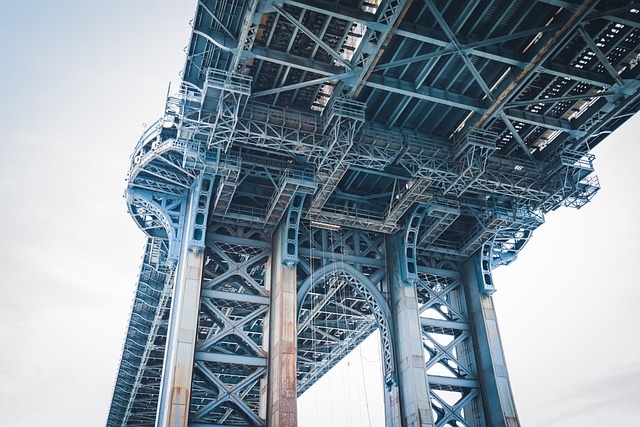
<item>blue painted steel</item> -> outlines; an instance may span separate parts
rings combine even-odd
[[[511,427],[520,425],[510,385],[496,317],[492,299],[482,295],[486,290],[487,277],[491,274],[478,268],[478,264],[483,265],[482,253],[478,253],[466,261],[461,268],[463,274],[464,288],[466,296],[468,319],[473,342],[473,349],[475,353],[477,382],[482,394],[481,401],[482,407],[476,405],[474,409],[485,421],[487,426]]]
[[[194,183],[191,190],[194,194],[195,203],[191,205],[189,224],[191,224],[193,230],[187,243],[189,250],[197,252],[201,252],[205,249],[206,229],[208,218],[210,200],[214,182],[214,175],[205,171],[198,178]]]
[[[478,284],[480,293],[485,296],[490,297],[496,290],[493,280],[491,271],[492,261],[492,249],[491,244],[488,243],[483,245],[479,253],[480,258],[476,268],[478,269]]]
[[[293,197],[289,207],[285,225],[282,232],[284,233],[282,240],[281,256],[282,258],[281,263],[289,268],[295,268],[299,260],[298,257],[298,245],[299,225],[302,213],[304,198],[305,194],[296,194]]]
[[[410,337],[423,349],[435,426],[515,425],[506,376],[486,374],[502,365],[486,355],[498,342],[491,326],[480,327],[478,317],[489,318],[487,297],[495,290],[490,271],[514,261],[548,213],[562,206],[580,208],[600,189],[590,150],[640,109],[640,14],[635,3],[627,0],[551,1],[429,1],[299,0],[234,1],[202,0],[197,3],[181,86],[168,97],[163,117],[144,131],[133,152],[126,193],[129,213],[149,237],[107,425],[154,425],[175,265],[183,243],[204,254],[205,259],[191,406],[192,425],[264,425],[265,329],[269,303],[268,282],[274,227],[285,221],[282,263],[296,270],[298,285],[298,393],[306,390],[376,328],[381,330],[384,367],[389,396],[397,391],[393,343],[397,334],[389,319],[389,254],[385,253],[385,236],[400,235],[401,279],[415,289],[422,337]],[[191,191],[204,196],[187,219],[186,200]],[[181,241],[186,222],[195,223],[194,234]]]
[[[424,205],[418,205],[409,217],[405,227],[404,250],[400,258],[402,266],[402,281],[413,285],[418,279],[417,246],[418,242],[418,236],[421,224],[427,209]]]

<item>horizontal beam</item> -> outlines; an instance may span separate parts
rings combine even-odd
[[[207,32],[194,29],[193,34],[201,37],[209,41],[221,50],[235,54],[239,54],[244,58],[251,58],[263,60],[285,66],[287,66],[322,75],[331,75],[338,74],[345,70],[345,67],[336,66],[322,62],[263,47],[257,46],[253,46],[252,50],[239,50],[233,42],[226,34],[212,30],[206,31]],[[192,52],[191,55],[194,56],[203,52]]]
[[[190,423],[189,422],[188,427],[237,427],[237,425],[235,424],[219,424],[199,423]]]
[[[577,95],[571,95],[555,97],[532,99],[530,100],[514,101],[505,104],[505,108],[513,107],[517,107],[541,104],[571,101],[589,100],[594,98],[610,96],[617,93],[613,91],[602,91],[600,92],[588,92],[583,94]]]
[[[474,112],[483,113],[487,111],[478,99],[446,91],[432,87],[427,87],[423,86],[416,89],[413,83],[384,76],[372,74],[365,83],[366,86],[410,97],[424,100],[439,104],[443,104],[452,107]]]
[[[469,330],[469,326],[467,323],[437,319],[427,318],[422,318],[421,316],[420,321],[424,327],[428,327],[442,329],[446,329],[464,331]]]
[[[329,75],[319,78],[292,84],[286,86],[282,86],[253,93],[250,97],[256,98],[288,91],[321,84],[331,81],[345,81],[354,76],[357,72],[351,71],[338,74]]]
[[[333,252],[324,251],[316,249],[310,249],[307,247],[299,247],[299,255],[309,256],[313,256],[313,258],[320,258],[333,261],[338,256],[341,261],[371,266],[384,267],[385,263],[383,259],[376,259],[367,257],[348,254],[337,254]]]
[[[271,248],[271,244],[268,242],[255,240],[244,238],[212,233],[207,235],[207,245],[211,246],[215,245],[215,242],[219,242],[256,248],[269,249]]]
[[[266,358],[256,357],[252,356],[236,355],[204,352],[200,351],[195,351],[195,360],[198,361],[232,364],[259,366],[265,367],[267,363]]]
[[[449,142],[429,134],[392,128],[388,129],[371,123],[365,123],[355,138],[354,147],[351,151],[355,156],[359,151],[358,147],[363,145],[368,146],[366,162],[370,162],[373,156],[388,165],[390,152],[402,153],[396,160],[397,164],[406,169],[408,179],[415,178],[427,178],[442,188],[448,181],[457,179],[457,164],[453,159]],[[272,122],[270,110],[273,108],[258,104],[254,107],[250,103],[245,110],[246,117],[241,118],[237,138],[244,143],[256,147],[285,151],[296,157],[324,143],[320,136],[312,130],[322,125],[321,118],[310,115],[301,125],[301,117],[295,113],[288,119],[288,113],[274,107],[274,118]],[[527,160],[511,158],[494,153],[489,159],[485,173],[471,185],[471,190],[500,194],[518,198],[528,198],[535,197],[536,203],[541,202],[557,190],[553,177],[538,169],[536,164]],[[339,225],[370,229],[389,229],[391,233],[397,227],[393,224],[385,224],[381,217],[354,218],[325,210],[313,213],[318,221],[333,223]],[[358,163],[358,158],[350,159],[350,163]],[[382,78],[372,74],[371,78]],[[370,173],[375,174],[376,170],[372,169]],[[253,110],[259,110],[257,114]]]
[[[516,39],[528,36],[534,36],[541,32],[546,32],[557,29],[558,25],[537,28],[493,39],[481,40],[456,36],[460,44],[459,50],[452,46],[445,34],[439,30],[418,25],[403,23],[395,34],[442,48],[441,50],[409,58],[400,59],[386,64],[380,64],[376,67],[376,71],[383,70],[461,52],[468,55],[475,56],[521,69],[525,69],[529,64],[531,60],[530,56],[495,45],[512,39]],[[605,74],[589,71],[552,62],[539,67],[538,71],[548,74],[569,79],[575,81],[582,81],[600,87],[610,87],[615,81]]]
[[[452,388],[456,389],[463,388],[478,388],[478,383],[476,380],[472,380],[459,378],[446,377],[433,375],[427,375],[427,377],[430,387],[437,389],[448,389]]]
[[[268,297],[256,295],[252,295],[243,293],[227,292],[205,289],[201,290],[201,296],[203,297],[215,299],[221,299],[231,301],[244,302],[264,305],[268,305],[270,301]]]
[[[576,136],[581,136],[585,133],[574,129],[569,121],[557,118],[540,115],[526,111],[516,110],[508,110],[505,114],[510,120],[554,130],[558,130],[569,133]]]
[[[537,72],[548,74],[579,82],[584,82],[598,87],[607,88],[611,87],[614,83],[614,80],[608,75],[603,73],[599,73],[570,66],[557,63],[557,62],[550,61],[538,67]]]
[[[422,266],[418,265],[418,272],[437,276],[442,277],[446,277],[455,279],[459,279],[461,276],[459,272],[450,270]]]
[[[254,58],[274,63],[285,66],[296,68],[305,71],[328,76],[340,74],[346,70],[346,68],[329,64],[279,51],[258,46],[254,46],[251,51],[241,51],[244,58]]]
[[[314,0],[284,0],[285,4],[295,6],[307,10],[322,14],[349,22],[364,25],[370,28],[374,28],[378,30],[384,29],[385,26],[375,22],[375,14],[358,9],[343,6],[334,1]],[[268,3],[275,3],[273,0]]]

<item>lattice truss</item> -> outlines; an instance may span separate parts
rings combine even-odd
[[[197,4],[181,87],[169,96],[162,117],[145,131],[135,147],[128,176],[127,200],[129,212],[149,237],[107,425],[152,425],[158,391],[174,265],[179,256],[188,198],[194,181],[204,172],[213,177],[207,232],[205,282],[202,297],[191,414],[194,422],[234,425],[264,425],[258,406],[265,375],[265,317],[268,310],[268,284],[265,278],[273,229],[285,216],[296,195],[304,198],[298,242],[299,333],[298,391],[304,391],[377,327],[382,331],[385,382],[393,383],[393,364],[386,318],[383,235],[410,230],[405,240],[411,282],[418,286],[422,307],[422,327],[432,391],[432,403],[440,425],[463,425],[480,407],[464,303],[457,277],[424,275],[433,262],[458,264],[481,250],[489,276],[491,268],[512,262],[547,214],[560,206],[581,207],[599,190],[590,150],[640,109],[640,4],[625,0],[590,1],[430,0],[420,1],[200,0]],[[484,292],[489,295],[493,284],[486,282]]]
[[[205,253],[206,257],[191,403],[191,421],[195,423],[234,425],[263,425],[259,410],[261,386],[266,379],[266,323],[269,300],[265,279],[271,248],[268,236],[262,231],[240,226],[217,225],[209,234]],[[386,381],[390,387],[394,383],[394,369],[389,321],[390,313],[384,294],[383,234],[355,230],[341,232],[303,226],[298,267],[298,394],[304,392],[376,329],[380,330]]]
[[[264,232],[241,227],[218,226],[210,233],[205,251],[205,268],[201,299],[201,307],[196,349],[191,404],[191,420],[195,422],[225,425],[264,425],[259,413],[260,388],[266,372],[266,363],[263,339],[265,319],[269,304],[268,291],[265,285],[265,269],[270,253],[268,239]]]
[[[392,99],[402,99],[401,110],[412,107],[412,115],[420,114],[420,102],[411,99],[420,95],[373,84],[368,99],[375,99],[376,114],[364,113],[370,102],[344,101],[344,90],[322,104],[323,115],[289,112],[278,107],[288,104],[280,99],[280,95],[301,89],[302,82],[290,87],[255,92],[263,73],[250,80],[247,75],[261,70],[272,58],[244,58],[243,72],[224,72],[212,67],[224,65],[210,60],[206,68],[195,65],[205,60],[194,54],[187,63],[186,79],[190,84],[183,89],[183,95],[171,99],[169,111],[178,115],[178,144],[184,147],[184,164],[197,168],[207,155],[203,145],[211,149],[213,158],[233,144],[272,150],[318,167],[319,189],[313,200],[312,210],[320,219],[383,231],[393,231],[400,227],[397,221],[412,202],[418,201],[430,184],[433,191],[458,196],[462,194],[511,197],[547,211],[563,204],[580,207],[590,199],[598,188],[590,157],[585,151],[613,126],[607,120],[620,121],[627,116],[606,114],[612,107],[619,104],[632,112],[637,85],[633,80],[635,28],[630,24],[609,24],[595,38],[584,27],[612,16],[576,10],[570,21],[572,25],[584,18],[571,39],[567,25],[560,28],[571,46],[586,46],[569,65],[558,66],[559,57],[545,67],[541,56],[534,56],[531,61],[510,59],[479,49],[536,36],[525,46],[528,52],[551,32],[558,30],[557,17],[551,18],[546,25],[472,44],[473,49],[461,44],[435,4],[429,2],[417,17],[431,16],[459,51],[456,56],[446,49],[390,62],[369,76],[394,74],[392,70],[404,67],[407,73],[428,60],[460,57],[464,66],[457,68],[470,74],[467,92],[474,87],[483,98],[496,101],[488,108],[465,108],[472,111],[453,127],[442,126],[448,133],[428,131],[422,126],[390,126],[388,121],[382,129],[376,118]],[[268,30],[294,36],[300,31],[339,64],[355,70],[347,60],[338,61],[326,41],[309,31],[299,18],[293,18],[286,5],[276,7],[275,17],[287,17],[294,29],[286,33],[287,25],[270,24],[271,14],[262,15],[260,37],[264,38]],[[202,31],[208,25],[221,27],[227,35],[232,33],[204,3],[199,11],[191,50],[196,51],[203,38],[221,57],[228,57],[230,52],[215,44],[216,30]],[[419,190],[395,207],[388,196],[378,201],[355,201],[355,195],[368,189],[355,187],[355,183],[367,182],[372,173],[381,195],[408,184]],[[463,103],[451,101],[455,94],[436,91],[428,100],[433,103],[430,111],[443,110],[437,117],[462,117],[455,109],[465,110]],[[545,90],[536,92],[530,101],[519,100],[508,103],[496,96],[500,84],[505,85],[522,64],[538,67],[517,76],[518,85],[506,87],[512,99],[520,86],[518,99],[529,97],[542,83]],[[605,58],[620,60],[611,84],[588,77],[584,69],[591,66],[603,81],[614,65],[594,60],[604,58],[603,47],[616,52]],[[415,45],[415,39],[440,46],[432,35],[417,37],[399,29],[401,45]],[[491,88],[482,73],[484,69],[505,71]],[[225,189],[224,206],[230,204],[237,181],[232,178]],[[551,106],[550,113],[563,112],[564,118],[549,118],[538,113]],[[556,36],[541,48],[561,48]],[[279,69],[297,67],[293,57],[287,57],[292,64],[278,62]],[[359,208],[349,208],[350,219],[337,213],[348,207],[350,201]],[[303,15],[318,19],[322,12],[303,13],[307,9],[297,4]],[[354,32],[349,32],[343,43],[353,42],[360,47]],[[382,106],[374,95],[381,91],[388,91]],[[620,14],[634,10],[626,5],[610,12]],[[261,104],[246,99],[261,99],[268,95],[273,102]],[[324,18],[326,22],[343,22],[333,13]],[[484,129],[467,125],[476,116]],[[366,27],[355,16],[343,15],[354,19],[354,25]],[[365,117],[368,124],[356,135]],[[631,79],[622,80],[621,73],[630,74]],[[534,14],[534,7],[520,12]],[[265,72],[270,83],[278,81]],[[346,102],[359,108],[343,108]],[[451,76],[440,73],[438,78],[445,79]],[[307,82],[312,87],[319,82],[312,80]],[[389,174],[394,165],[401,169]],[[314,212],[326,205],[324,212]]]
[[[417,286],[420,309],[420,319],[432,409],[436,415],[436,426],[445,426],[466,427],[475,426],[476,421],[481,418],[482,405],[470,323],[468,311],[466,307],[464,288],[459,276],[452,275],[448,276],[420,273],[420,279]]]
[[[147,241],[126,338],[123,346],[120,369],[117,377],[107,426],[138,425],[154,425],[156,418],[161,377],[166,342],[167,326],[171,297],[173,270],[166,267],[166,261],[168,249],[165,240],[150,238]]]
[[[313,211],[326,207],[317,217],[347,226],[368,227],[382,231],[398,230],[397,218],[409,208],[395,209],[390,198],[355,202],[354,195],[376,189],[380,195],[419,179],[412,203],[422,197],[427,186],[446,195],[477,194],[511,197],[547,211],[563,204],[578,207],[586,203],[599,187],[586,152],[627,113],[607,114],[605,104],[616,104],[631,112],[637,109],[635,74],[637,18],[633,5],[591,2],[585,6],[539,2],[525,4],[469,2],[461,9],[451,2],[400,2],[364,3],[345,1],[325,10],[322,3],[293,1],[281,3],[252,3],[244,9],[235,2],[203,3],[198,12],[184,80],[202,88],[209,68],[229,69],[253,76],[251,94],[235,128],[235,143],[279,152],[321,167],[328,153],[322,149],[336,145],[327,129],[333,106],[346,96],[361,103],[367,121],[352,143],[341,142],[331,155],[343,160],[328,175],[318,171],[319,189],[312,202]],[[568,164],[566,153],[571,152],[576,161]],[[349,208],[349,219],[338,213]],[[541,171],[539,160],[550,166]],[[320,116],[303,112],[329,112]],[[295,112],[280,107],[295,107]]]

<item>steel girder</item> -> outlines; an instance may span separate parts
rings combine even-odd
[[[342,164],[363,167],[372,175],[385,174],[385,167],[393,162],[403,169],[405,182],[418,179],[427,180],[443,194],[453,192],[457,197],[466,191],[487,196],[506,196],[530,204],[535,208],[543,207],[548,211],[556,208],[559,203],[554,203],[556,194],[570,185],[563,179],[567,172],[581,165],[565,165],[560,162],[561,153],[547,162],[561,164],[561,169],[538,170],[542,164],[483,152],[476,170],[474,179],[460,188],[458,184],[466,169],[475,161],[466,156],[461,161],[455,156],[453,148],[449,142],[418,133],[398,130],[391,130],[365,124],[355,137],[352,149],[344,159]],[[236,141],[244,145],[279,151],[299,158],[305,156],[313,162],[316,147],[329,146],[328,138],[312,131],[322,127],[322,121],[296,113],[290,116],[282,110],[264,105],[250,103],[245,110],[246,121],[240,118],[237,130]],[[460,138],[465,142],[473,139],[474,131]]]
[[[435,426],[451,425],[468,426],[480,425],[478,419],[485,420],[478,368],[474,352],[478,351],[471,334],[472,324],[466,300],[466,293],[461,276],[455,278],[431,274],[421,273],[417,288],[420,305],[420,320],[432,409],[436,415]]]
[[[381,75],[390,82],[396,81],[386,88],[392,93],[407,82],[414,85],[413,89],[408,88],[407,92],[403,94],[405,101],[397,111],[406,110],[407,102],[413,97],[420,94],[420,85],[437,92],[437,86],[424,86],[424,78],[414,81],[396,78],[393,70],[400,67],[404,69],[401,75],[412,72],[412,66],[416,67],[430,62],[435,63],[441,59],[459,57],[466,61],[462,69],[468,69],[477,74],[472,79],[485,93],[487,88],[494,90],[494,82],[487,80],[486,71],[490,63],[503,64],[492,69],[515,72],[519,69],[561,78],[567,89],[584,92],[586,82],[597,90],[609,87],[612,91],[623,93],[626,89],[614,78],[608,77],[590,69],[599,65],[594,63],[586,67],[565,62],[569,59],[575,60],[581,57],[566,58],[563,54],[561,63],[548,52],[558,50],[562,44],[552,36],[556,32],[564,29],[564,33],[574,36],[568,43],[575,43],[576,37],[585,37],[579,33],[583,25],[600,25],[603,21],[613,22],[607,37],[617,33],[616,42],[624,39],[625,34],[635,38],[634,27],[630,25],[625,26],[616,21],[617,15],[631,15],[632,6],[612,5],[608,10],[599,4],[591,3],[589,8],[583,11],[573,10],[574,15],[579,12],[576,16],[560,15],[548,22],[541,21],[545,15],[552,16],[557,9],[538,3],[532,3],[527,7],[518,11],[521,17],[513,22],[511,30],[508,34],[499,34],[498,28],[494,25],[489,36],[478,37],[479,32],[466,34],[461,31],[462,25],[472,16],[479,13],[479,3],[471,3],[464,11],[459,11],[457,25],[450,26],[441,18],[446,13],[451,14],[450,5],[444,5],[431,3],[430,10],[434,17],[434,25],[423,25],[417,20],[401,19],[394,33],[401,43],[393,52],[398,53],[403,44],[413,46],[416,52],[424,50],[429,46],[435,47],[435,51],[417,55],[413,58],[398,58],[397,56],[381,65],[379,60],[376,66],[379,72],[370,73],[367,79],[375,85]],[[289,90],[299,93],[300,89],[313,90],[317,96],[323,93],[332,96],[317,87],[331,81],[327,78],[313,79],[309,75],[318,75],[331,76],[335,80],[343,81],[345,85],[357,87],[357,81],[366,71],[358,72],[356,61],[338,61],[337,69],[344,68],[339,72],[328,58],[336,59],[327,53],[327,49],[335,53],[337,48],[341,46],[345,57],[350,57],[347,53],[349,37],[360,40],[365,36],[363,31],[377,32],[379,36],[389,31],[390,26],[379,21],[385,14],[376,12],[375,7],[366,12],[366,7],[361,8],[339,4],[332,7],[321,2],[297,2],[274,3],[280,11],[289,10],[286,15],[295,19],[292,13],[296,13],[298,26],[291,29],[281,22],[280,16],[269,2],[261,3],[255,10],[254,21],[260,20],[263,26],[264,32],[259,34],[260,46],[254,45],[254,50],[262,52],[260,57],[253,57],[254,52],[249,50],[234,50],[234,42],[229,44],[226,49],[220,48],[236,59],[246,54],[250,73],[257,67],[256,76],[260,77],[264,67],[263,62],[276,61],[278,71],[275,79],[270,79],[271,88],[291,86]],[[313,66],[304,66],[300,69],[305,80],[296,82],[289,67],[295,67],[297,62],[310,59],[298,54],[293,42],[301,28],[305,29],[302,34],[316,34],[318,31],[311,20],[320,19],[317,24],[321,30],[319,34],[309,41],[309,49],[316,58]],[[350,22],[362,28],[362,34],[356,36],[338,32],[332,32],[331,27]],[[436,103],[443,102],[451,102],[463,94],[438,92],[429,100]],[[453,101],[453,105],[466,109],[468,105],[473,110],[483,111],[472,98],[478,99],[482,91],[471,96],[467,102]],[[286,47],[277,44],[279,38],[273,34],[279,27],[293,37]],[[601,58],[613,51],[620,61],[622,51],[631,52],[627,47],[623,48],[619,45],[606,46]],[[548,61],[541,61],[536,55],[536,50],[532,47],[534,42],[541,48],[546,47],[543,42],[554,42],[544,51]],[[427,7],[412,4],[416,16],[428,22]],[[219,28],[209,35],[215,41],[216,34],[220,33],[220,40],[231,40],[227,33]],[[494,79],[499,79],[495,84],[508,83],[509,76],[505,77],[502,72],[496,72]],[[271,91],[264,93],[255,80],[253,91],[260,96],[274,95]],[[508,7],[502,7],[503,15],[496,18],[496,22],[500,23],[508,18]],[[571,20],[572,28],[564,28],[562,19]],[[367,50],[359,47],[368,43],[358,41],[356,51]],[[513,49],[518,45],[526,48],[524,53]],[[505,123],[510,130],[517,129],[520,125],[516,122],[513,127]],[[540,22],[537,27],[525,23],[528,19],[533,23]],[[497,4],[493,10],[483,12],[495,12],[501,8]],[[278,99],[282,98],[282,89],[278,89]],[[450,46],[452,36],[456,41],[455,46]],[[480,64],[475,64],[472,58],[479,58]],[[618,71],[624,66],[624,62],[617,65]],[[621,17],[617,20],[629,21],[628,17]],[[289,57],[277,59],[281,53]],[[191,83],[198,84],[196,80],[188,78]],[[276,50],[268,51],[259,50],[272,48]],[[484,109],[492,106],[487,102]],[[513,137],[518,138],[513,132],[509,132]],[[193,55],[198,53],[194,46]],[[286,81],[277,81],[286,77]],[[199,33],[208,34],[198,29]],[[217,67],[216,63],[208,65]],[[311,87],[303,86],[309,83]],[[563,106],[566,112],[568,106]],[[617,66],[613,64],[608,68]],[[582,44],[587,46],[588,42]]]

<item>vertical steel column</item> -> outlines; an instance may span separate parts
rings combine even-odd
[[[388,286],[391,297],[391,305],[394,352],[397,366],[398,386],[386,392],[386,423],[387,427],[434,427],[434,422],[429,394],[419,314],[419,309],[416,288],[402,280],[403,271],[402,264],[404,260],[404,240],[401,232],[385,237],[386,253],[386,263]]]
[[[184,427],[188,426],[189,408],[193,372],[194,356],[200,304],[200,296],[204,256],[203,249],[207,214],[213,178],[203,173],[195,182],[190,189],[183,233],[181,254],[178,263],[172,298],[167,337],[167,342],[161,384],[156,423],[156,427]]]
[[[270,262],[270,282],[271,300],[269,314],[269,342],[268,365],[267,404],[267,422],[269,426],[277,427],[297,427],[297,381],[296,370],[297,352],[296,315],[297,309],[296,270],[295,265],[288,267],[283,263],[282,242],[286,237],[286,221],[282,221],[273,234],[272,247],[272,256]]]
[[[481,254],[478,252],[462,264],[462,272],[469,313],[469,318],[473,339],[478,367],[478,373],[487,427],[516,427],[520,426],[513,397],[501,342],[492,298],[481,294],[480,289],[484,282],[481,269]]]

